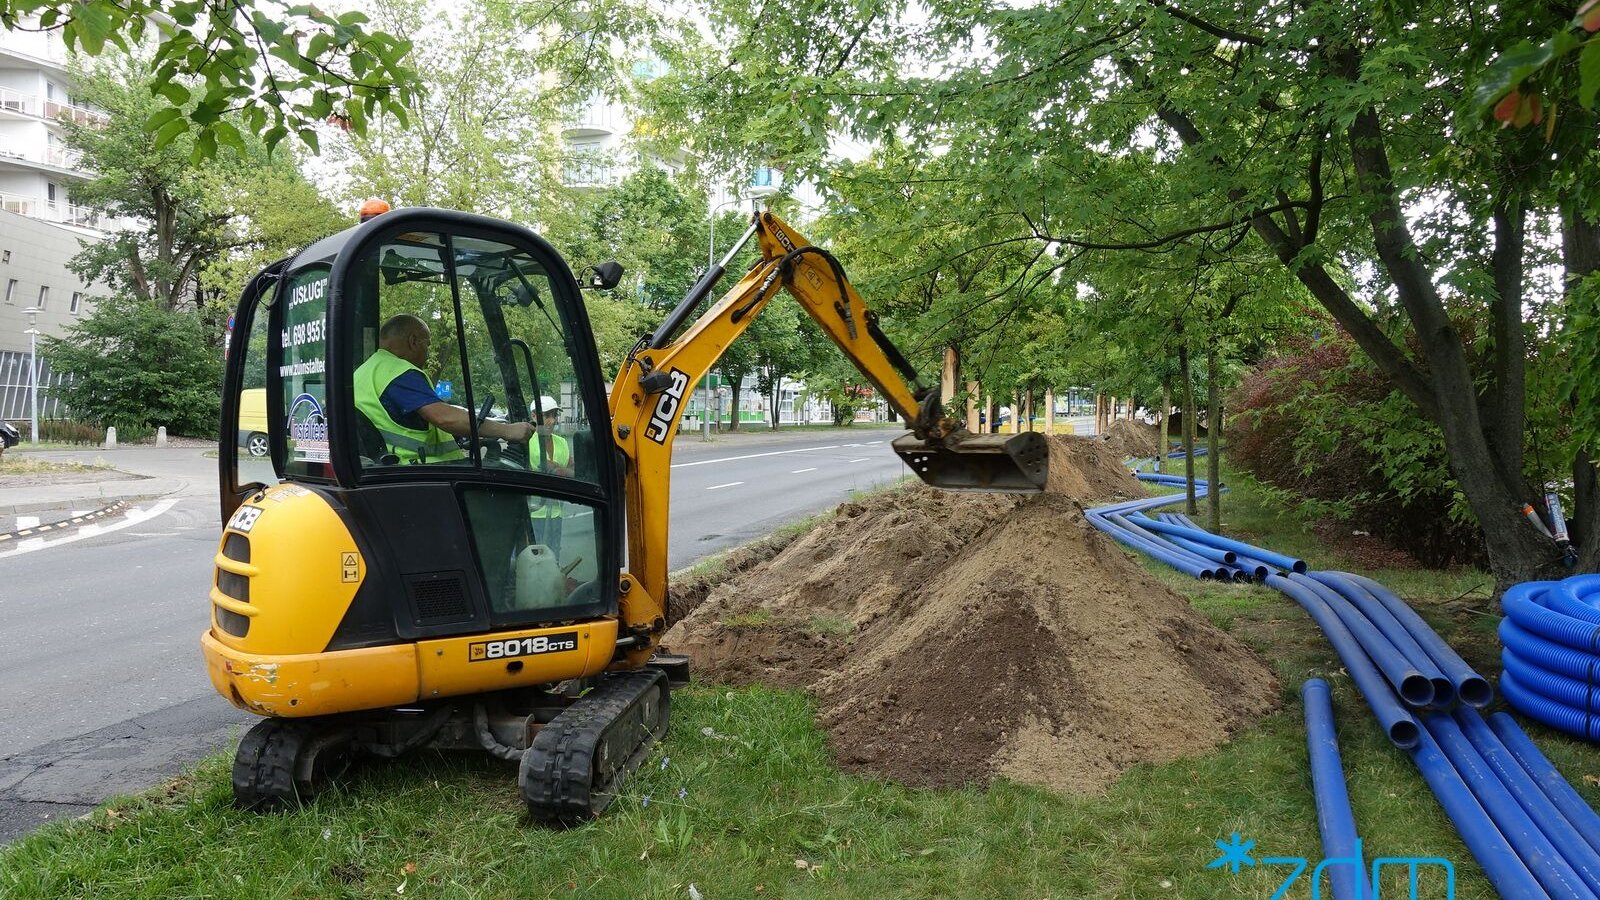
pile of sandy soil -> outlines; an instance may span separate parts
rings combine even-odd
[[[1157,426],[1138,421],[1119,419],[1111,424],[1104,439],[1106,446],[1122,458],[1151,458],[1157,455],[1160,447],[1159,430]]]
[[[1082,505],[1143,493],[1112,451],[1094,438],[1051,437],[1051,477],[1046,493],[1028,498],[943,492],[916,485],[841,506],[835,518],[711,589],[694,609],[674,603],[674,612],[684,616],[667,634],[666,645],[693,658],[697,679],[734,683],[759,682],[810,689],[841,766],[920,786],[948,786],[1002,777],[1068,792],[1097,792],[1130,766],[1203,752],[1276,706],[1278,691],[1273,673],[1251,650],[1204,620],[1084,520]]]

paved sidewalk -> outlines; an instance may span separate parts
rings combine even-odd
[[[183,447],[160,448],[137,446],[105,449],[28,451],[17,447],[8,452],[7,457],[110,467],[105,473],[87,472],[62,479],[48,476],[32,479],[24,475],[0,477],[0,515],[98,509],[121,500],[135,501],[168,497],[215,496],[217,491],[216,458],[206,456],[205,448]]]

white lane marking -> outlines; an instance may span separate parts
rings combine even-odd
[[[672,469],[765,457],[821,450],[836,449],[841,445],[828,445],[815,447],[800,448],[789,450],[743,455],[731,457],[673,464]]]
[[[0,559],[74,542],[147,522],[165,513],[178,503],[180,499],[174,498],[157,502],[147,509],[129,509],[122,520],[101,524],[92,531],[82,528],[68,536],[48,541],[44,538],[37,538],[23,541],[13,550],[0,554]]]
[[[817,467],[811,467],[792,471],[791,474],[800,474],[815,471],[817,470]]]
[[[738,486],[743,484],[746,482],[741,481],[737,482],[728,483],[707,487],[706,490],[716,490],[729,487]]]
[[[880,440],[876,441],[867,442],[867,445],[878,445],[884,443],[884,442]]]
[[[854,463],[868,461],[868,458],[858,458],[847,460],[847,463]]]
[[[15,529],[18,530],[28,529],[36,527],[40,524],[40,517],[34,516],[22,516],[20,515],[16,517]]]

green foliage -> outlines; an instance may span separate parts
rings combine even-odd
[[[257,136],[271,149],[292,133],[315,153],[317,146],[316,126],[328,119],[358,132],[380,111],[402,116],[415,93],[415,76],[405,63],[411,44],[386,33],[366,28],[367,16],[357,10],[334,15],[313,5],[270,0],[6,0],[0,4],[0,26],[60,29],[68,48],[96,57],[113,47],[129,54],[143,47],[151,52],[146,89],[159,100],[142,122],[160,147],[191,134],[189,149],[197,160],[215,155],[220,145],[245,151],[245,135]]]
[[[53,370],[71,377],[69,382],[54,389],[75,418],[122,429],[166,426],[171,434],[208,435],[216,433],[220,406],[222,351],[207,335],[198,316],[169,310],[151,301],[119,296],[99,303],[93,313],[71,326],[62,338],[46,338],[40,352],[49,358]]]
[[[1265,361],[1247,377],[1228,405],[1232,412],[1227,439],[1230,457],[1238,464],[1312,517],[1331,516],[1352,528],[1368,531],[1404,548],[1428,565],[1483,564],[1483,537],[1452,476],[1439,427],[1418,417],[1410,404],[1386,383],[1342,332],[1331,331],[1318,341],[1293,341],[1282,354]]]
[[[163,144],[143,126],[148,115],[167,101],[153,95],[148,61],[135,56],[110,55],[77,75],[77,97],[109,114],[104,125],[68,124],[67,141],[95,176],[73,188],[74,202],[130,223],[99,242],[88,244],[74,260],[73,267],[87,281],[104,283],[114,292],[174,307],[192,298],[198,303],[212,302],[210,320],[220,319],[222,307],[230,306],[249,277],[273,259],[347,224],[300,174],[293,155],[284,149],[274,153],[252,134],[199,160],[193,152],[195,138],[185,135]]]

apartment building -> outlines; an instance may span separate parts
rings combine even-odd
[[[15,420],[28,417],[30,319],[41,335],[58,335],[92,308],[96,293],[66,266],[85,244],[104,237],[96,214],[72,203],[73,188],[91,176],[65,146],[63,122],[90,124],[105,120],[104,114],[73,102],[67,50],[58,31],[0,30],[0,418]],[[41,357],[41,418],[56,415],[47,387],[56,380]]]

